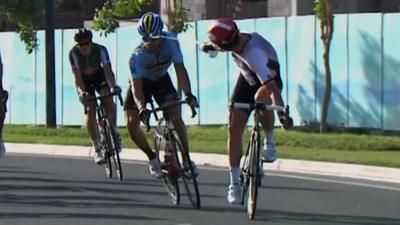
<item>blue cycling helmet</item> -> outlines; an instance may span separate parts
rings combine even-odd
[[[148,12],[143,15],[139,21],[138,31],[141,36],[145,39],[155,37],[161,34],[163,27],[163,22],[159,15],[155,13],[151,12]]]

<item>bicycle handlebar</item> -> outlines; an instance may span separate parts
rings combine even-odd
[[[118,95],[118,98],[121,106],[123,106],[123,99],[121,93],[121,92],[117,94],[115,93],[110,93],[105,95],[95,96],[88,98],[88,102],[104,99],[112,96]],[[87,105],[85,105],[85,115],[87,112]]]
[[[179,104],[182,105],[182,104],[186,104],[188,103],[184,100],[180,100],[179,102],[169,102],[163,105],[156,108],[155,109],[153,104],[151,104],[152,109],[147,111],[154,114],[157,121],[158,119],[156,112],[163,111],[167,109],[172,106]],[[194,118],[197,114],[195,107],[192,106],[188,104],[190,106],[192,115],[191,114],[191,118]],[[149,131],[150,129],[150,125],[149,120],[150,122],[150,116],[148,116],[147,121],[145,125],[146,126],[146,130]]]
[[[262,109],[273,111],[278,111],[283,112],[285,113],[289,111],[289,107],[288,105],[286,106],[273,105],[262,102],[257,102],[253,104],[249,103],[236,103],[236,102],[232,104],[233,109],[234,108],[241,109],[246,109],[250,110],[257,109],[264,110]]]
[[[118,95],[118,98],[122,107],[123,103],[123,101],[121,93],[115,94],[117,93],[108,93],[110,94],[103,95],[92,97],[88,99],[89,103],[91,101],[93,101],[106,98],[112,96]]]

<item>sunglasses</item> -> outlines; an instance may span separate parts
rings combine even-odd
[[[82,42],[77,44],[80,46],[87,46],[91,43],[89,42]]]

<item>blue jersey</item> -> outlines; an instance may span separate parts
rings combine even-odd
[[[137,47],[131,57],[129,62],[131,74],[132,79],[140,79],[145,78],[154,81],[158,80],[162,77],[167,74],[167,71],[171,63],[178,64],[183,63],[183,59],[179,44],[177,40],[168,39],[168,37],[176,38],[175,34],[170,32],[166,32],[162,34],[167,37],[160,40],[159,52],[157,53],[150,52],[144,45],[143,43]]]

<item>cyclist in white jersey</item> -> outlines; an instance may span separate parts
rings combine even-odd
[[[135,50],[130,59],[129,63],[131,74],[131,84],[127,92],[124,103],[124,109],[126,113],[127,126],[131,138],[147,156],[149,160],[149,168],[152,175],[159,178],[163,175],[161,169],[158,159],[147,141],[144,133],[140,128],[140,120],[145,124],[150,116],[146,106],[153,96],[158,105],[162,105],[169,102],[178,102],[178,94],[171,81],[168,71],[169,66],[173,63],[176,72],[178,83],[186,95],[186,101],[193,107],[198,105],[196,97],[192,95],[190,82],[183,60],[178,41],[167,37],[175,34],[168,32],[163,32],[163,22],[157,13],[148,12],[142,16],[139,22],[138,31],[142,38],[142,42]],[[175,128],[183,146],[183,151],[188,151],[188,141],[186,128],[181,116],[180,104],[176,104],[168,108],[169,117]],[[191,164],[196,168],[194,162],[188,162],[188,159],[183,159],[185,165]],[[195,169],[195,175],[197,175],[197,169]]]
[[[1,58],[1,54],[0,56],[0,157],[4,156],[5,154],[5,149],[3,137],[3,127],[4,123],[5,115],[7,111],[6,104],[8,97],[8,93],[7,91],[3,89],[3,66]]]
[[[276,51],[272,45],[258,33],[251,33],[239,32],[238,28],[235,22],[230,19],[222,18],[214,21],[214,23],[209,27],[208,32],[210,41],[203,46],[203,50],[207,52],[211,50],[224,51],[230,51],[236,63],[239,67],[240,73],[230,101],[229,116],[229,134],[227,144],[230,168],[230,181],[227,198],[229,203],[240,203],[240,192],[239,179],[240,169],[239,167],[242,154],[242,137],[250,112],[245,110],[232,108],[232,103],[246,103],[265,102],[269,104],[284,105],[281,95],[282,85],[279,68],[279,63]],[[264,161],[273,162],[276,158],[274,139],[274,111],[261,111],[261,123],[267,139],[267,149],[263,154]],[[284,128],[290,128],[293,124],[291,117],[285,117],[284,113],[279,112],[278,116]]]

